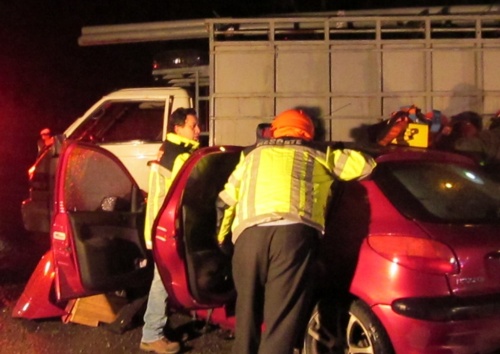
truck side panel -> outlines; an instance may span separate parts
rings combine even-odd
[[[387,117],[402,106],[415,104],[425,112],[436,109],[449,116],[468,110],[487,115],[499,109],[500,75],[495,65],[500,58],[500,45],[495,24],[498,16],[462,16],[440,18],[425,16],[393,19],[383,17],[347,18],[341,24],[338,18],[252,19],[246,20],[222,19],[211,21],[210,46],[210,100],[211,142],[217,144],[252,144],[255,140],[255,128],[258,123],[271,121],[276,114],[283,110],[294,107],[305,108],[322,122],[325,140],[358,140],[365,127]],[[229,24],[234,28],[229,32],[220,29]]]

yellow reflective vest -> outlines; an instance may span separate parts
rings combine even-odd
[[[239,163],[229,178],[224,189],[218,196],[228,207],[225,211],[217,236],[219,243],[223,242],[231,230],[233,244],[243,230],[251,226],[282,220],[303,223],[324,232],[325,214],[333,179],[346,180],[360,179],[370,174],[376,164],[372,158],[358,151],[346,149],[321,148],[313,143],[293,138],[272,139],[258,143],[251,151],[244,151]]]
[[[178,172],[189,157],[199,146],[199,142],[185,138],[173,133],[168,133],[165,140],[160,149],[157,160],[148,162],[150,169],[148,185],[149,191],[147,200],[144,235],[147,249],[152,249],[152,228],[158,212],[162,205],[173,181]]]

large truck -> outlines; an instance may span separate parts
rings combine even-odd
[[[167,51],[154,58],[152,76],[173,91],[159,93],[158,89],[126,90],[126,102],[145,102],[154,99],[164,102],[158,112],[160,129],[164,136],[166,118],[173,107],[170,98],[175,97],[174,106],[193,106],[198,110],[208,145],[249,145],[255,143],[257,126],[262,123],[269,123],[280,111],[294,107],[302,107],[320,122],[320,140],[366,142],[368,127],[387,117],[402,106],[415,105],[425,112],[437,109],[449,116],[465,111],[474,111],[487,117],[500,109],[500,72],[497,68],[500,57],[500,12],[497,6],[458,7],[379,10],[329,14],[325,13],[241,19],[230,18],[84,27],[78,43],[83,46],[127,43],[202,39],[206,40],[206,50]],[[30,180],[30,197],[23,202],[22,211],[25,229],[37,232],[47,232],[50,226],[51,184],[58,154],[51,151],[35,163]],[[96,141],[94,134],[86,134],[87,124],[82,124],[81,132],[129,163],[145,163],[159,145],[162,134],[154,137],[122,136],[111,141],[106,138]],[[130,168],[141,189],[147,192],[146,168]],[[102,105],[100,101],[65,133],[66,137],[78,136],[70,132]],[[138,104],[139,112],[151,111],[156,105]],[[141,154],[145,146],[149,154]],[[134,128],[134,135],[141,131]]]
[[[280,111],[293,107],[305,108],[321,122],[324,141],[362,141],[366,139],[366,127],[387,117],[402,106],[415,105],[424,111],[439,110],[448,117],[463,111],[473,111],[486,116],[500,109],[500,13],[498,5],[393,9],[328,13],[315,13],[256,18],[225,18],[84,27],[78,43],[83,46],[146,42],[207,39],[206,61],[185,53],[165,61],[157,60],[151,74],[166,85],[188,87],[193,91],[196,109],[204,113],[210,144],[252,144],[255,140],[255,128],[259,123],[268,122]]]

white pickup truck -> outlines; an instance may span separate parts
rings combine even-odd
[[[174,110],[180,107],[192,107],[192,100],[187,91],[181,88],[167,87],[144,88],[122,89],[104,96],[80,117],[75,120],[64,132],[61,136],[55,138],[56,143],[49,149],[42,153],[30,170],[29,179],[29,197],[22,202],[22,213],[24,226],[28,231],[45,233],[49,232],[52,212],[54,207],[52,203],[54,180],[60,150],[65,141],[80,140],[95,144],[112,152],[125,166],[142,190],[147,193],[148,168],[147,162],[155,158],[162,141],[166,134],[168,117]]]

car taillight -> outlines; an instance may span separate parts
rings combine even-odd
[[[29,181],[32,181],[34,176],[35,170],[36,169],[35,165],[32,165],[28,170],[28,177]]]
[[[459,266],[458,261],[450,248],[445,244],[432,240],[407,236],[379,235],[381,236],[369,236],[368,243],[373,250],[383,257],[395,263],[408,268],[425,272],[440,274],[456,274],[459,270]]]

